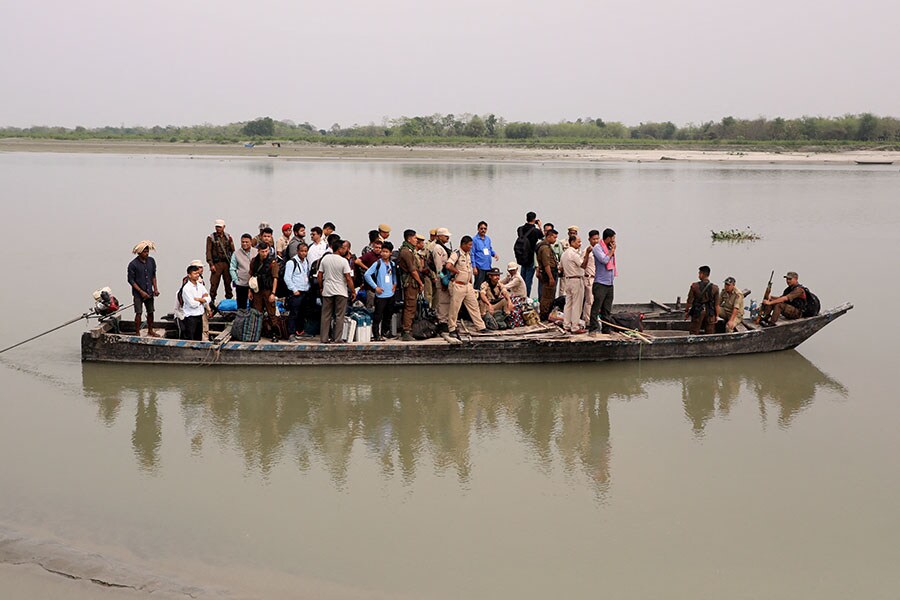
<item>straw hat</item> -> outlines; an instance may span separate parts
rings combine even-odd
[[[152,252],[156,250],[154,242],[150,240],[142,240],[135,245],[132,250],[132,254],[140,254],[145,248],[149,248]]]

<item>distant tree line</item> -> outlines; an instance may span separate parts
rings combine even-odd
[[[545,143],[680,142],[717,143],[790,142],[873,142],[900,143],[900,119],[863,113],[836,117],[766,118],[744,119],[727,116],[720,120],[679,126],[671,122],[645,122],[631,126],[618,122],[607,122],[600,118],[588,117],[554,123],[510,122],[496,115],[444,114],[386,119],[380,124],[342,126],[336,122],[325,130],[306,122],[299,124],[289,120],[275,120],[269,117],[225,125],[206,124],[187,127],[178,126],[73,128],[38,126],[26,128],[0,127],[0,137],[23,137],[61,139],[143,139],[174,142],[205,141],[227,143],[251,140],[287,140],[332,143],[406,143],[417,140],[451,143],[480,142],[487,143]]]

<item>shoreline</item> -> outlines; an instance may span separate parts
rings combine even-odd
[[[0,153],[44,153],[146,155],[284,160],[362,160],[460,162],[667,162],[818,165],[855,165],[857,161],[893,161],[900,165],[900,151],[867,150],[828,152],[785,152],[763,151],[654,149],[550,148],[533,148],[490,146],[341,146],[317,144],[282,142],[280,147],[273,147],[271,143],[248,148],[240,144],[231,144],[93,140],[87,141],[43,140],[9,138],[0,140]]]

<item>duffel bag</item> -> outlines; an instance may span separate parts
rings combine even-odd
[[[261,336],[263,321],[263,315],[255,309],[254,308],[239,310],[232,324],[232,338],[236,340],[248,342],[258,342]]]

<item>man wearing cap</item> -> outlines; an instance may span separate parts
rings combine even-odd
[[[586,333],[580,323],[584,305],[584,286],[585,268],[591,258],[589,254],[581,252],[582,243],[580,237],[575,234],[569,236],[566,249],[563,253],[560,266],[562,274],[562,287],[565,291],[566,300],[565,304],[563,325],[565,330],[575,334]]]
[[[693,283],[690,287],[686,303],[686,308],[685,318],[690,318],[690,335],[697,335],[701,333],[711,334],[715,333],[715,324],[717,320],[717,308],[719,304],[719,288],[708,279],[711,271],[709,266],[704,265],[698,268],[698,281]]]
[[[416,310],[416,306],[419,294],[423,287],[423,283],[420,275],[421,267],[418,256],[416,246],[418,242],[415,230],[408,229],[404,231],[404,241],[399,254],[397,263],[401,273],[401,284],[403,288],[403,311],[401,321],[402,334],[401,341],[413,341],[412,330],[412,325]]]
[[[471,258],[472,238],[464,235],[461,239],[459,248],[451,253],[445,265],[446,269],[454,275],[449,287],[451,299],[449,310],[448,326],[449,334],[458,337],[457,328],[458,317],[461,306],[465,305],[470,318],[479,332],[487,331],[485,324],[481,317],[475,290],[472,284],[473,276]]]
[[[429,259],[429,254],[426,248],[428,242],[423,234],[417,233],[416,238],[416,253],[420,269],[419,273],[423,284],[422,293],[430,306],[433,295],[433,274],[431,268],[431,262]]]
[[[479,291],[479,305],[482,317],[489,329],[495,328],[506,329],[506,316],[512,312],[514,307],[508,291],[500,282],[501,273],[499,269],[493,268],[485,272],[487,279],[481,285]],[[491,327],[490,320],[494,321],[495,326]],[[491,318],[487,318],[489,314]]]
[[[482,284],[487,278],[487,273],[492,267],[492,260],[498,260],[499,257],[492,247],[491,239],[487,236],[488,224],[484,221],[480,221],[477,226],[477,232],[473,239],[473,244],[471,252],[472,261],[475,272],[475,289],[480,290]]]
[[[542,322],[548,320],[556,294],[559,263],[554,248],[557,241],[558,233],[555,229],[546,229],[544,235],[544,239],[538,244],[537,253],[538,280],[540,284],[540,318]]]
[[[501,278],[500,283],[504,286],[511,296],[527,297],[527,290],[525,282],[519,272],[519,265],[513,261],[508,263],[507,268],[507,273]]]
[[[241,236],[240,243],[240,247],[233,253],[230,264],[229,272],[236,291],[236,298],[238,309],[246,309],[248,305],[249,291],[250,293],[249,281],[252,274],[250,270],[251,261],[255,258],[258,252],[256,248],[252,246],[252,237],[249,233],[245,233]]]
[[[383,223],[378,225],[378,232],[383,241],[387,241],[390,236],[391,228],[389,225]]]
[[[800,319],[806,307],[807,297],[804,288],[799,283],[799,277],[797,272],[789,271],[784,277],[788,286],[781,296],[763,301],[763,315],[762,324],[767,325],[774,325],[781,316],[789,320]]]
[[[129,264],[127,270],[127,279],[133,295],[135,314],[135,335],[140,335],[140,327],[143,309],[147,310],[148,337],[158,337],[154,328],[154,298],[159,296],[156,274],[157,270],[155,260],[148,255],[155,246],[150,240],[140,242],[134,247],[133,252],[136,256]]]
[[[214,222],[214,232],[209,235],[206,240],[206,261],[209,265],[211,274],[209,291],[210,297],[210,307],[214,307],[220,281],[224,278],[225,299],[232,299],[232,281],[229,270],[229,265],[235,249],[232,237],[225,232],[225,221],[220,219]]]
[[[201,341],[208,341],[209,337],[209,318],[213,309],[212,301],[210,298],[207,307],[210,310],[204,311],[202,318],[202,322]],[[203,285],[205,290],[206,283],[203,277],[204,271],[204,262],[198,259],[195,259],[188,265],[199,268],[199,283]],[[189,277],[186,275],[183,280],[182,286],[189,281]]]
[[[451,234],[447,228],[437,228],[436,233],[436,240],[432,250],[431,259],[434,268],[435,280],[435,294],[433,298],[432,305],[438,316],[438,329],[442,331],[448,331],[449,313],[451,299],[450,290],[442,284],[441,277],[450,254],[449,242]]]
[[[187,267],[187,276],[179,292],[179,303],[183,317],[182,322],[182,339],[193,340],[202,340],[203,316],[208,315],[210,298],[200,278],[202,267],[193,264]]]
[[[726,332],[730,333],[734,331],[736,326],[742,321],[744,310],[744,300],[743,293],[736,288],[736,280],[732,277],[727,277],[724,281],[724,286],[720,294],[720,298],[718,308],[718,316],[725,321],[725,328]]]
[[[289,222],[282,225],[282,236],[278,238],[275,245],[276,253],[277,255],[286,259],[285,252],[288,245],[290,243],[292,231],[292,226]]]

